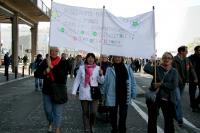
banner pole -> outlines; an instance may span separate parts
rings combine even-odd
[[[153,30],[153,34],[154,34],[153,38],[154,40],[153,39],[154,43],[154,51],[155,49],[154,54],[154,59],[155,57],[154,64],[154,71],[155,85],[157,82],[156,77],[157,79],[156,72],[157,74],[156,70],[157,62],[156,63],[157,56],[157,52],[155,44],[156,43],[155,38],[156,37],[155,32],[155,12],[154,11],[155,9],[153,5],[153,27],[154,25]]]
[[[52,26],[51,22],[52,10],[52,6],[53,0],[51,0],[51,4],[50,15],[50,23],[49,34],[49,38],[48,49],[48,53],[50,57],[50,49],[51,35],[51,30]]]
[[[101,41],[100,54],[100,59],[102,55],[102,48],[104,43],[103,39],[104,33],[104,21],[105,9],[105,5],[103,5],[103,9],[102,18],[102,22],[101,35]],[[100,67],[102,62],[103,61],[100,61]]]

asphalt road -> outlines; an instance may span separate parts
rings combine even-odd
[[[46,133],[47,129],[47,122],[44,114],[42,100],[42,96],[41,92],[34,92],[34,80],[33,76],[28,78],[11,82],[0,85],[0,133]],[[147,128],[147,109],[145,103],[144,95],[143,91],[139,91],[139,94],[137,98],[129,107],[127,121],[127,133],[146,133],[147,131],[146,126]],[[65,105],[63,120],[62,133],[79,133],[83,132],[82,116],[81,113],[82,113],[80,103],[78,99],[72,100],[69,95],[70,100]],[[195,127],[188,126],[188,123],[185,123],[183,128],[179,128],[175,121],[176,129],[176,133],[200,133],[200,130],[198,130],[200,127],[200,113],[194,113],[190,111],[189,105],[189,101],[187,88],[186,88],[183,105],[184,110],[184,114],[185,120]],[[110,133],[111,128],[109,123],[105,121],[106,119],[105,114],[98,114],[95,129],[95,133]],[[150,76],[143,74],[136,74],[136,78],[139,90],[144,90],[145,92],[148,87],[151,80]],[[161,111],[160,113],[158,123],[158,129],[159,133],[163,132],[163,119]],[[73,80],[69,78],[68,81],[68,88],[69,94],[73,81]]]

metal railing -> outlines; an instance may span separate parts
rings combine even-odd
[[[47,16],[50,16],[50,10],[45,4],[42,0],[29,0],[33,2],[31,3],[34,3],[36,6],[37,4],[37,7],[43,11]]]

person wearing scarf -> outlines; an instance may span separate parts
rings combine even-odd
[[[62,122],[62,117],[64,106],[64,104],[60,104],[54,103],[51,97],[53,92],[52,91],[51,86],[52,88],[52,85],[56,79],[55,78],[54,72],[56,71],[53,69],[57,67],[61,60],[59,56],[58,55],[59,49],[56,47],[51,47],[50,50],[50,56],[49,56],[45,59],[43,61],[41,65],[43,67],[44,71],[43,70],[44,77],[44,81],[42,90],[43,96],[43,102],[44,110],[48,123],[48,132],[53,132],[58,133],[62,132],[60,130]],[[55,129],[55,131],[52,130]]]
[[[95,55],[92,53],[88,53],[85,60],[85,64],[81,66],[80,67],[77,74],[73,85],[72,92],[73,96],[74,95],[78,94],[76,93],[79,87],[79,98],[81,102],[83,119],[84,131],[86,133],[90,133],[94,132],[94,126],[97,110],[98,104],[98,100],[93,100],[91,96],[91,91],[90,93],[91,86],[93,87],[97,87],[99,83],[102,83],[104,79],[103,72],[100,68],[100,67],[96,65],[95,59]]]
[[[104,81],[103,88],[105,103],[106,106],[110,107],[110,115],[111,119],[112,133],[126,133],[126,121],[128,109],[128,104],[130,104],[131,98],[135,98],[136,96],[136,84],[135,80],[131,66],[125,65],[123,61],[123,57],[119,56],[113,56],[113,64],[112,66],[107,68]]]
[[[156,67],[151,65],[152,62],[147,63],[144,68],[145,72],[152,75],[153,77],[151,84],[150,90],[153,91],[157,91],[156,99],[155,102],[150,101],[146,100],[146,102],[148,110],[148,130],[147,128],[148,133],[157,133],[157,118],[159,113],[159,109],[161,108],[164,118],[164,133],[173,133],[175,132],[173,119],[175,114],[176,97],[176,93],[178,86],[178,74],[175,68],[172,67],[172,65],[173,57],[171,53],[167,52],[165,52],[162,57],[161,65],[157,66]],[[156,69],[156,77],[155,74],[155,67]]]

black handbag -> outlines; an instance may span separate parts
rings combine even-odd
[[[90,86],[91,96],[93,100],[97,100],[101,99],[101,92],[99,87],[97,85],[96,87]]]
[[[67,92],[67,88],[65,84],[59,84],[53,83],[52,86],[52,101],[57,104],[63,104],[67,102],[68,100]]]

